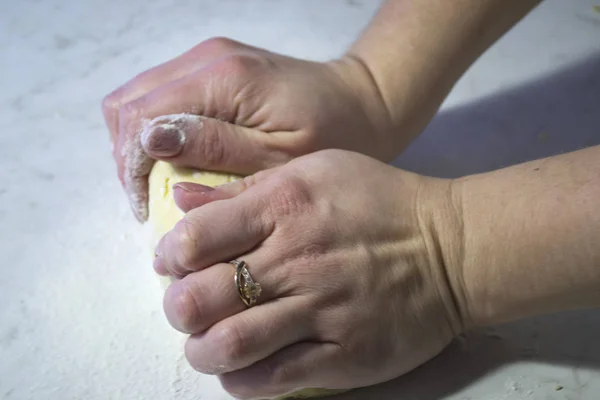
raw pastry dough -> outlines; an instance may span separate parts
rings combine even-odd
[[[188,182],[199,183],[211,187],[234,181],[240,177],[234,175],[180,168],[175,168],[163,161],[156,161],[149,178],[149,221],[152,232],[152,248],[154,248],[162,236],[168,232],[185,215],[175,204],[171,187],[177,182]],[[305,389],[280,398],[278,400],[298,398],[320,397],[342,392],[341,390],[310,389]],[[169,280],[165,278],[163,282],[164,286],[168,286]]]

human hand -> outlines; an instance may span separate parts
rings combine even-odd
[[[147,220],[148,176],[155,159],[165,160],[175,165],[240,174],[244,175],[282,164],[295,157],[322,149],[337,148],[358,151],[385,161],[391,160],[401,149],[394,137],[388,111],[369,72],[359,59],[350,56],[327,63],[308,62],[276,54],[222,38],[217,38],[203,42],[183,55],[139,75],[107,96],[103,103],[103,111],[110,133],[119,177],[127,192],[135,214],[140,221]]]
[[[283,166],[260,172],[238,181],[213,189],[189,183],[175,185],[175,201],[188,214],[157,244],[155,268],[158,272],[183,278],[172,283],[165,294],[164,305],[167,318],[175,328],[191,335],[185,346],[186,356],[193,367],[203,373],[218,374],[226,390],[241,398],[261,398],[281,395],[305,387],[341,389],[371,385],[391,379],[411,370],[439,353],[464,326],[454,299],[460,279],[443,263],[449,256],[447,238],[461,242],[455,230],[450,182],[421,176],[399,170],[359,154],[336,150],[327,150],[298,158]],[[226,262],[235,259],[246,261],[253,278],[261,284],[263,291],[256,306],[247,309],[239,298],[233,281],[234,267]]]

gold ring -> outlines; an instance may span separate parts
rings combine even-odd
[[[254,281],[248,270],[248,265],[245,261],[233,260],[228,262],[236,267],[236,271],[234,275],[234,281],[240,297],[246,306],[250,307],[254,306],[262,291],[261,285],[257,282]]]

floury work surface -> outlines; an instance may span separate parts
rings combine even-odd
[[[4,1],[0,21],[0,252],[0,399],[229,399],[214,378],[198,375],[187,366],[182,354],[182,336],[173,332],[162,315],[160,286],[152,270],[145,230],[135,223],[119,186],[99,108],[102,96],[136,73],[178,54],[210,36],[226,36],[294,56],[323,60],[338,55],[353,40],[379,5],[374,1],[226,1],[186,0],[76,1],[52,0],[44,1]],[[530,159],[600,143],[600,15],[597,2],[553,0],[544,3],[496,45],[463,77],[426,133],[396,163],[401,167],[436,176],[455,176],[488,170]],[[338,399],[471,399],[494,400],[531,399],[597,399],[600,392],[600,312],[592,311],[549,316],[471,334],[420,369],[395,381],[343,395]]]

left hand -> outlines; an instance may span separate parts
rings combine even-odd
[[[406,112],[392,118],[367,67],[356,57],[345,57],[325,63],[313,62],[291,58],[222,38],[214,38],[203,42],[178,57],[139,75],[107,96],[103,103],[103,110],[114,147],[113,152],[119,177],[127,193],[135,215],[141,222],[147,219],[148,177],[155,160],[162,160],[178,166],[244,175],[283,164],[295,157],[328,148],[337,148],[358,151],[389,162],[408,144],[408,138],[422,128],[423,114],[407,105]],[[392,119],[403,122],[393,123]]]
[[[155,267],[158,272],[183,278],[172,283],[165,295],[164,306],[169,321],[178,330],[192,334],[186,344],[186,357],[194,368],[203,373],[218,374],[226,390],[241,398],[261,398],[282,395],[303,387],[343,389],[371,385],[391,379],[409,371],[438,354],[463,328],[464,323],[455,300],[453,282],[460,282],[455,272],[442,262],[448,254],[441,254],[438,234],[451,237],[444,224],[455,217],[446,212],[451,201],[448,181],[423,177],[399,170],[359,154],[336,150],[327,150],[298,158],[287,164],[214,189],[188,183],[176,185],[175,196],[178,205],[188,213],[158,244]],[[253,278],[262,285],[263,291],[256,306],[247,309],[238,296],[233,279],[234,267],[226,262],[235,259],[246,261]]]

